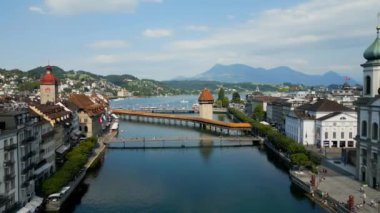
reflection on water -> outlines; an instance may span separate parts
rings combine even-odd
[[[201,145],[199,149],[202,157],[203,157],[203,159],[207,161],[210,156],[211,156],[213,149],[213,137],[209,135],[203,135],[202,138],[199,143]]]

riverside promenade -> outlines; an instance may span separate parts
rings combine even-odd
[[[318,169],[320,171],[318,175],[316,175],[316,185],[313,189],[313,193],[309,193],[310,198],[332,212],[352,212],[375,213],[380,212],[380,208],[379,204],[380,198],[380,192],[368,186],[363,186],[361,182],[357,181],[352,177],[343,175],[323,166],[319,166]],[[305,172],[298,176],[301,181],[306,185],[310,185],[311,173]],[[348,200],[350,195],[352,195],[354,199],[354,208],[352,211],[348,211],[347,206]]]
[[[114,132],[110,132],[103,136],[98,138],[98,144],[99,146],[94,150],[93,154],[85,165],[86,170],[92,166],[94,166],[93,165],[105,151],[107,147],[106,144],[114,138],[114,136],[118,133]]]

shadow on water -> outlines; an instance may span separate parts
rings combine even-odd
[[[275,153],[269,149],[265,148],[266,156],[267,156],[267,160],[272,163],[275,167],[284,173],[288,174],[289,170],[289,168],[287,164]]]
[[[89,184],[85,183],[85,181],[82,181],[74,191],[73,193],[64,204],[61,209],[60,212],[65,213],[70,212],[74,212],[75,208],[81,204],[81,200],[88,191],[89,187]]]
[[[72,194],[66,201],[62,207],[60,211],[60,212],[64,213],[69,212],[74,212],[76,207],[80,205],[81,204],[81,200],[88,191],[89,189],[90,184],[85,182],[88,178],[93,179],[94,179],[98,176],[102,169],[102,167],[104,160],[104,155],[103,158],[99,161],[94,166],[89,169],[88,170],[86,176],[83,181],[79,184]]]
[[[296,200],[303,201],[305,200],[309,202],[307,203],[313,208],[311,209],[319,208],[319,206],[314,202],[311,199],[307,198],[305,192],[297,186],[291,182],[289,189],[292,195]]]

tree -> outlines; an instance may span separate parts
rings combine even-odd
[[[229,106],[229,101],[228,97],[224,97],[221,101],[222,101],[222,107],[226,107],[225,108]]]
[[[231,102],[234,103],[241,103],[241,98],[239,93],[235,91],[232,95],[232,99]]]
[[[223,88],[221,87],[219,90],[218,95],[218,99],[216,100],[223,100],[225,97],[225,92]]]
[[[265,113],[263,109],[263,105],[261,104],[259,105],[257,105],[254,110],[254,116],[256,120],[261,121],[264,119],[265,115]]]
[[[296,165],[303,166],[305,166],[309,164],[309,161],[308,156],[303,153],[295,153],[297,154],[292,154],[290,157],[292,163]]]

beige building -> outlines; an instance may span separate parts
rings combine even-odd
[[[77,108],[77,114],[79,118],[79,131],[81,131],[83,135],[87,137],[98,136],[104,128],[106,124],[105,113],[105,107],[103,103],[96,103],[87,96],[83,94],[73,94],[70,96],[70,100]]]
[[[213,118],[213,107],[214,99],[210,91],[206,88],[201,92],[201,93],[198,99],[199,105],[199,113],[201,118],[209,119],[212,120]]]

